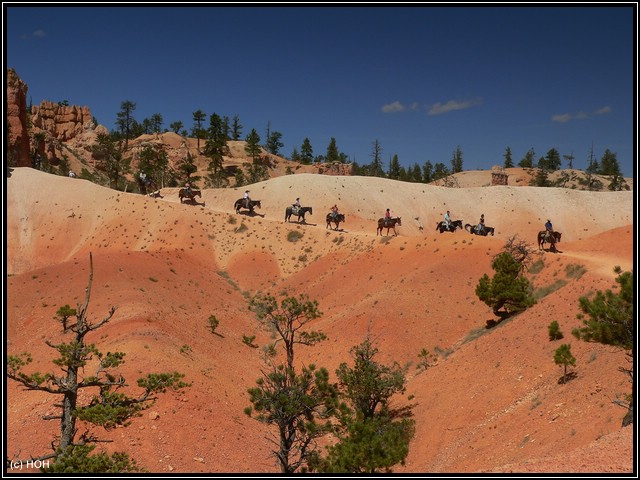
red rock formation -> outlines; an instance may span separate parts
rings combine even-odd
[[[492,169],[492,178],[491,185],[508,185],[508,174],[506,174],[503,168],[499,166],[493,166]]]
[[[27,166],[31,166],[31,160],[29,154],[29,138],[27,124],[27,114],[26,99],[28,87],[18,76],[14,69],[8,69],[7,74],[7,123],[9,130],[8,146],[9,148],[9,165],[13,165],[21,167]]]
[[[63,105],[47,101],[42,101],[40,105],[32,107],[32,121],[33,127],[42,130],[51,134],[54,139],[65,142],[79,135],[87,129],[92,130],[95,126],[89,107],[85,106],[84,107]]]

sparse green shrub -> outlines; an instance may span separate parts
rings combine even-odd
[[[219,320],[213,315],[211,315],[208,319],[208,325],[211,332],[212,333],[216,333],[215,331],[219,324]]]
[[[184,355],[188,355],[192,353],[192,351],[191,347],[187,344],[183,344],[183,345],[180,349],[180,353]]]
[[[235,225],[237,222],[237,218],[233,216],[230,215],[227,219],[227,223],[232,224],[230,225]]]
[[[257,348],[257,345],[254,345],[253,342],[254,341],[256,337],[255,335],[251,336],[242,335],[242,341],[244,344],[253,348]]]
[[[538,300],[556,291],[566,285],[567,281],[563,279],[559,279],[552,284],[545,287],[541,287],[534,292],[534,299]]]
[[[533,263],[529,268],[528,272],[535,275],[536,274],[541,272],[545,265],[544,266],[544,261],[541,259],[539,259]]]
[[[234,229],[234,232],[237,233],[241,233],[249,229],[248,228],[244,223],[241,223],[241,225]]]
[[[430,367],[436,364],[431,362],[437,362],[437,355],[430,353],[426,348],[422,348],[418,355],[419,361],[416,366],[416,368],[425,371]]]
[[[554,360],[557,365],[564,367],[564,372],[560,383],[566,383],[567,379],[567,370],[569,365],[575,366],[576,362],[576,358],[572,355],[571,351],[570,344],[563,344],[554,352]]]
[[[552,321],[548,327],[549,340],[552,341],[562,339],[564,336],[562,332],[560,330],[558,322],[554,320],[555,321]]]
[[[572,278],[579,279],[585,272],[586,274],[586,269],[583,265],[575,264],[570,264],[565,267],[566,275],[568,278]]]
[[[297,230],[293,230],[288,232],[287,236],[287,240],[294,243],[296,242],[303,237],[303,233]]]

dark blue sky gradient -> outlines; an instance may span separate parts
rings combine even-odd
[[[45,4],[29,7],[5,5],[5,66],[14,69],[29,87],[28,98],[34,105],[49,99],[88,107],[100,123],[113,130],[122,101],[135,102],[134,116],[139,122],[155,113],[162,114],[165,128],[179,119],[190,131],[195,110],[241,119],[243,139],[254,127],[264,142],[267,126],[281,133],[286,157],[308,137],[315,155],[324,154],[333,136],[339,149],[360,164],[370,163],[373,141],[379,140],[386,169],[394,153],[405,167],[429,161],[449,166],[456,147],[462,148],[464,170],[487,169],[504,161],[505,148],[510,146],[515,164],[533,147],[537,160],[553,147],[563,155],[575,155],[574,167],[585,169],[592,146],[598,161],[607,148],[616,154],[625,177],[634,176],[637,77],[634,46],[637,42],[636,3],[616,7],[536,5],[526,7],[458,4],[395,6],[343,6],[339,4],[295,7],[199,4],[148,7],[119,4],[80,7]]]

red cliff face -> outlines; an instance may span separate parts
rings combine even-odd
[[[84,107],[63,105],[49,101],[42,101],[40,105],[32,107],[32,123],[34,128],[42,130],[48,133],[56,140],[65,142],[77,136],[87,129],[94,129],[95,125],[93,121],[89,107],[85,106]]]
[[[9,155],[9,164],[20,167],[31,166],[31,160],[29,154],[29,138],[27,126],[27,114],[26,100],[28,87],[18,76],[16,72],[12,69],[8,69],[7,74],[7,90],[6,94],[7,110],[8,139]]]

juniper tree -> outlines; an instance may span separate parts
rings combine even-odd
[[[151,373],[136,382],[141,391],[133,397],[122,391],[128,386],[124,377],[111,371],[124,363],[125,352],[102,353],[95,345],[86,342],[86,337],[109,322],[116,311],[115,307],[110,308],[106,317],[96,323],[87,319],[93,278],[92,254],[89,258],[90,272],[84,303],[75,309],[66,304],[58,310],[54,318],[61,323],[63,333],[72,337],[68,343],[54,344],[46,339],[45,344],[57,351],[59,357],[52,362],[60,368],[61,373],[25,373],[24,369],[32,360],[30,352],[7,356],[6,377],[17,382],[25,389],[44,392],[60,399],[54,406],[59,409],[59,414],[42,417],[46,420],[60,420],[60,435],[52,443],[52,452],[37,456],[31,455],[30,460],[53,460],[53,465],[46,471],[56,471],[94,473],[138,471],[137,463],[124,453],[88,455],[99,441],[89,426],[79,435],[80,426],[92,424],[108,430],[116,427],[129,425],[131,420],[154,403],[159,393],[164,393],[168,389],[178,390],[189,385],[181,381],[184,375],[175,371],[171,373]],[[81,401],[85,396],[91,396],[91,400]],[[93,368],[93,373],[84,373]],[[72,317],[77,319],[70,323]]]

